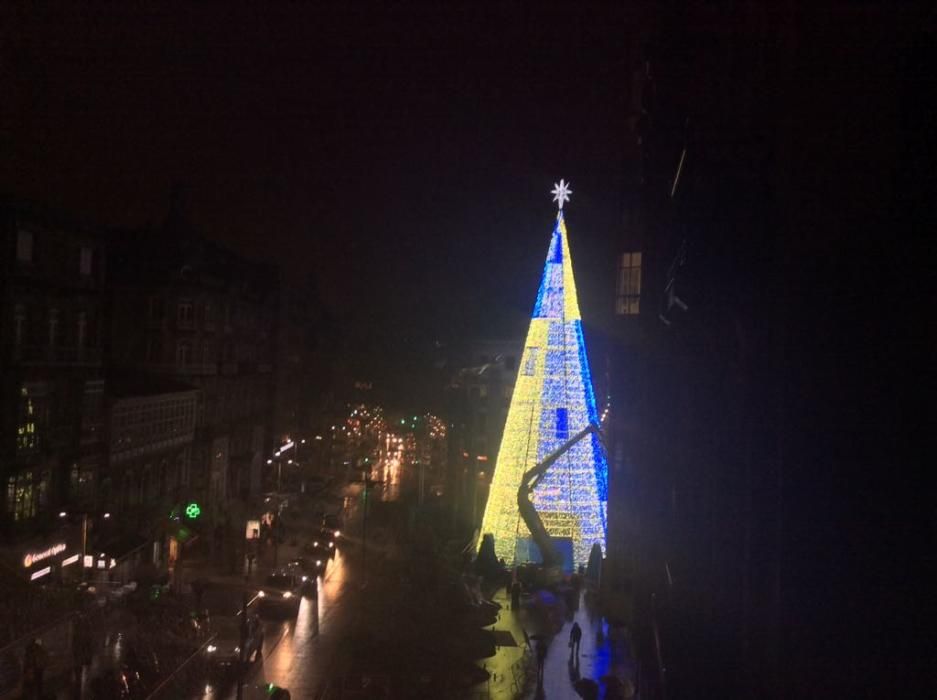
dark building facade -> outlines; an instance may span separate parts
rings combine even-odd
[[[108,383],[107,420],[107,473],[100,490],[101,508],[127,514],[164,515],[187,498],[192,466],[192,454],[200,397],[199,389],[156,375],[111,374]]]
[[[192,233],[186,227],[170,220],[162,230],[124,234],[113,242],[111,327],[112,361],[116,368],[166,374],[201,391],[188,475],[190,495],[204,500],[213,516],[219,517],[230,498],[245,500],[260,493],[265,458],[272,443],[278,275],[274,268],[250,263]]]
[[[917,238],[933,216],[933,175],[922,165],[934,149],[933,130],[922,129],[921,105],[933,117],[933,76],[922,82],[920,56],[934,56],[933,17],[912,8],[753,4],[743,7],[694,4],[647,13],[629,39],[631,66],[622,224],[610,326],[610,531],[605,583],[609,609],[633,622],[643,673],[642,697],[831,697],[874,688],[899,696],[925,675],[908,650],[918,632],[896,605],[897,590],[909,591],[907,580],[888,562],[908,556],[910,527],[880,528],[913,512],[913,499],[887,467],[909,457],[911,427],[894,420],[918,333],[909,304],[916,283],[910,270]],[[883,643],[902,650],[887,665],[875,660]],[[902,618],[907,631],[876,642],[877,631],[893,629]],[[874,570],[880,584],[863,581]]]
[[[2,484],[0,528],[35,532],[37,527],[53,521],[60,509],[72,506],[90,507],[94,504],[96,484],[103,461],[104,385],[102,354],[105,311],[105,248],[100,233],[53,213],[31,206],[6,203],[0,206],[0,371],[0,477]]]
[[[329,435],[331,399],[335,388],[333,380],[335,344],[335,326],[320,302],[316,281],[311,274],[298,279],[285,277],[281,280],[276,332],[276,386],[274,428],[279,445],[289,439],[314,439],[315,435]],[[316,469],[326,466],[320,440],[315,449],[307,449],[301,457],[305,468]]]

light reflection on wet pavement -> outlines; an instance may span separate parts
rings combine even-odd
[[[564,620],[563,626],[552,639],[545,664],[542,688],[536,686],[536,662],[534,652],[525,648],[524,629],[532,635],[539,631],[526,611],[518,612],[510,610],[510,599],[502,587],[492,598],[502,606],[499,617],[493,629],[510,631],[518,646],[499,647],[495,656],[479,662],[491,675],[490,681],[478,688],[489,694],[491,700],[514,699],[522,689],[524,698],[562,700],[579,697],[572,687],[573,681],[582,678],[590,678],[598,682],[609,673],[633,681],[635,668],[626,644],[608,641],[608,628],[597,614],[582,602],[572,619]],[[583,631],[578,664],[572,660],[568,643],[570,629],[574,620],[579,623]],[[603,634],[601,641],[596,638],[600,628]]]
[[[294,698],[310,698],[315,696],[325,679],[335,668],[335,644],[343,624],[351,568],[348,557],[339,551],[329,564],[324,577],[320,577],[317,602],[305,596],[295,620],[268,620],[264,622],[265,636],[263,659],[251,667],[245,678],[245,685],[259,685],[270,683],[289,689]],[[236,697],[236,689],[232,683],[215,685],[208,683],[200,697],[204,700],[232,699]]]

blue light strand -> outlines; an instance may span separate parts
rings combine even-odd
[[[515,563],[518,550],[522,560],[530,549],[522,545],[526,530],[516,507],[516,495],[523,473],[557,449],[565,440],[562,436],[574,434],[598,419],[563,218],[559,214],[552,236],[520,365],[521,369],[513,394],[483,521],[482,532],[494,534],[497,555]],[[532,500],[552,537],[572,539],[574,563],[586,563],[593,543],[598,542],[604,550],[606,534],[607,464],[599,439],[593,434],[590,445],[583,441],[573,446],[547,473],[532,495]]]

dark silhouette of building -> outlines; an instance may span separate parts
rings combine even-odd
[[[1,509],[0,527],[35,532],[38,524],[53,522],[61,508],[91,504],[103,458],[104,380],[102,365],[102,341],[105,313],[105,252],[101,233],[44,208],[8,201],[0,205],[0,453]]]
[[[896,418],[911,404],[912,360],[922,331],[913,309],[920,279],[913,270],[917,240],[934,221],[934,178],[923,163],[934,154],[934,131],[922,125],[934,116],[933,76],[923,78],[922,59],[934,56],[934,17],[913,6],[771,4],[724,5],[690,4],[649,9],[628,40],[633,74],[628,90],[628,132],[617,286],[611,306],[609,547],[605,586],[610,611],[633,622],[644,671],[642,697],[833,697],[859,691],[904,696],[926,676],[911,649],[919,627],[903,610],[912,587],[898,563],[913,555],[913,526],[898,523],[918,512],[903,468],[913,453],[912,426]]]
[[[112,362],[116,368],[167,374],[201,391],[189,473],[190,497],[199,497],[216,516],[231,498],[245,499],[260,492],[264,464],[272,442],[278,275],[274,267],[249,262],[194,233],[174,210],[164,226],[153,230],[123,232],[112,240],[112,298],[111,321]]]
[[[189,491],[193,443],[195,438],[200,392],[193,386],[181,383],[168,376],[113,372],[108,376],[107,427],[107,475],[102,479],[98,501],[103,510],[122,512],[123,518],[164,516],[190,496]]]

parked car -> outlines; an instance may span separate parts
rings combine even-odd
[[[248,615],[242,656],[241,633],[241,618],[237,616],[217,616],[212,618],[211,627],[213,638],[206,648],[209,662],[212,668],[217,671],[235,670],[242,660],[248,663],[261,659],[264,636],[262,624],[256,615]]]
[[[304,583],[300,574],[288,570],[282,570],[267,576],[263,585],[258,592],[258,606],[261,613],[270,614],[278,614],[297,615],[300,607]]]

